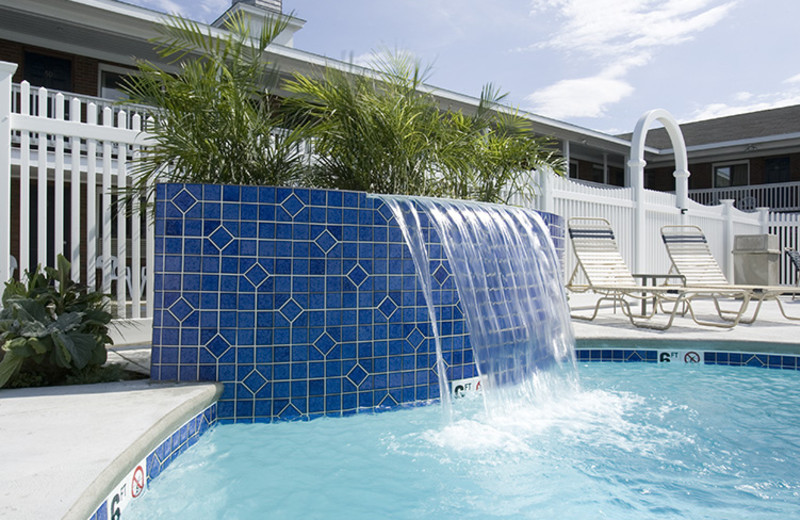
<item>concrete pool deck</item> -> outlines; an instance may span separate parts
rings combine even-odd
[[[138,461],[157,445],[159,441],[216,399],[222,385],[212,384],[153,383],[146,379],[121,383],[12,390],[0,390],[0,458],[3,462],[3,470],[0,474],[0,518],[28,519],[41,518],[63,518],[85,520],[92,515],[97,505]],[[620,342],[634,343],[646,348],[650,342],[669,344],[677,342],[722,342],[739,345],[779,344],[782,351],[800,354],[800,323],[782,318],[775,302],[765,303],[755,324],[726,329],[701,327],[688,318],[678,318],[668,331],[658,331],[633,327],[619,310],[604,308],[593,322],[572,320],[579,345]],[[109,357],[111,362],[122,362],[146,372],[150,360],[147,345],[116,346]],[[588,308],[593,300],[591,295],[571,295],[570,304],[577,308]],[[785,310],[791,316],[800,316],[800,299],[784,298]],[[703,302],[697,306],[709,317],[713,311],[710,303]]]

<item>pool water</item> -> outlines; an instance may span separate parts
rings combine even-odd
[[[579,366],[579,386],[568,381],[549,385],[533,399],[518,399],[488,412],[480,396],[455,400],[452,419],[445,418],[439,405],[299,423],[217,426],[152,482],[152,487],[124,513],[125,520],[163,518],[233,519],[383,519],[497,518],[562,519],[794,519],[800,514],[800,374],[791,371],[715,366],[680,367],[652,364],[591,363]]]

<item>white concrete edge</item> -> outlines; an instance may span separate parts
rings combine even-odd
[[[186,384],[186,386],[200,386],[201,392],[185,401],[155,423],[138,439],[114,459],[97,477],[70,508],[64,516],[63,520],[85,520],[91,517],[109,494],[141,460],[145,458],[165,440],[187,422],[217,401],[222,393],[223,387],[221,383]]]

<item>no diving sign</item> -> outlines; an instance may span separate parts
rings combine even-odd
[[[143,465],[138,465],[134,470],[131,480],[131,496],[133,499],[137,498],[141,495],[144,490],[145,486],[145,474],[144,470]]]
[[[142,459],[121,481],[107,497],[105,502],[106,506],[107,516],[101,520],[119,520],[122,513],[132,501],[143,495],[146,489],[146,482],[147,468],[146,459]]]
[[[659,351],[658,358],[659,363],[684,364],[695,364],[702,363],[702,355],[695,351]]]

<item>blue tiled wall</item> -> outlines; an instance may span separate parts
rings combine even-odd
[[[272,421],[330,415],[347,415],[358,411],[438,399],[439,391],[431,326],[412,258],[388,206],[364,193],[268,187],[166,184],[157,187],[155,283],[151,377],[156,380],[221,381],[226,385],[217,409],[220,422]],[[476,376],[469,339],[450,267],[434,230],[427,226],[436,311],[449,380]],[[546,214],[542,215],[563,258],[564,235],[562,218]]]

